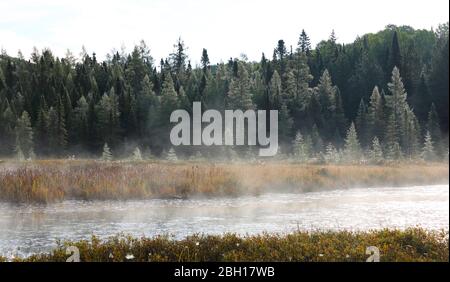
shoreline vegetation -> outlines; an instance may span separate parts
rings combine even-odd
[[[447,184],[449,180],[449,166],[445,163],[393,163],[381,165],[336,165],[302,164],[291,161],[251,162],[174,161],[113,161],[108,162],[92,160],[40,160],[24,162],[4,161],[0,163],[0,201],[15,203],[40,203],[44,204],[70,200],[118,200],[160,198],[223,197],[230,197],[244,195],[256,195],[268,192],[307,192],[365,187]]]
[[[449,262],[449,248],[448,231],[430,231],[419,228],[410,228],[405,230],[379,230],[359,232],[341,231],[321,231],[305,232],[299,231],[289,234],[264,234],[242,237],[235,234],[213,235],[192,235],[180,240],[174,240],[168,235],[147,238],[143,237],[139,238],[123,235],[118,235],[102,240],[94,236],[89,240],[57,242],[57,247],[50,253],[35,254],[25,258],[10,258],[0,257],[0,261],[35,262],[65,262],[69,256],[66,251],[69,246],[75,246],[79,251],[81,262],[187,262],[206,261],[225,262],[248,261],[281,261],[316,262],[325,261],[348,262],[365,262],[370,255],[366,254],[366,247],[373,246],[379,248],[380,262]]]

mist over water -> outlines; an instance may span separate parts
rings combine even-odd
[[[37,205],[17,205],[0,203],[0,254],[5,256],[18,255],[25,256],[33,253],[49,251],[56,246],[55,239],[68,239],[72,240],[87,239],[93,234],[103,238],[122,233],[138,236],[151,236],[159,234],[173,234],[175,239],[179,239],[193,233],[220,234],[227,232],[238,233],[243,235],[270,232],[286,233],[298,230],[362,230],[386,228],[404,228],[418,226],[428,229],[449,229],[449,185],[436,185],[431,186],[368,188],[292,194],[265,194],[258,196],[244,196],[233,198],[144,200],[122,201],[66,201],[61,203],[43,206]]]

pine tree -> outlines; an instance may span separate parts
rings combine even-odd
[[[15,148],[16,156],[16,160],[21,162],[24,161],[25,161],[25,156],[21,148],[19,147],[21,146],[19,146]]]
[[[202,69],[205,73],[209,70],[210,66],[210,62],[207,50],[204,47],[202,51],[201,63]]]
[[[182,81],[184,80],[184,76],[186,69],[186,62],[188,58],[187,54],[186,53],[186,48],[184,42],[180,37],[174,45],[174,51],[170,56],[170,61],[172,69],[175,71],[176,77],[174,80],[178,80]]]
[[[399,68],[394,68],[391,81],[388,85],[388,88],[391,94],[386,96],[386,105],[389,110],[388,132],[386,135],[386,142],[388,145],[392,145],[396,142],[398,142],[400,146],[404,140],[405,129],[404,126],[405,113],[405,109],[409,109],[409,105],[407,103],[407,97],[402,80],[400,76]]]
[[[376,136],[373,138],[371,150],[369,152],[369,157],[371,162],[375,164],[379,164],[383,162],[384,158],[383,153],[383,151],[378,138]]]
[[[304,140],[303,135],[299,132],[298,131],[293,142],[293,153],[295,157],[299,160],[303,162],[307,161],[309,159],[311,152],[311,147],[309,143]]]
[[[436,156],[433,143],[432,137],[430,132],[428,131],[427,130],[425,137],[424,145],[422,151],[422,158],[427,161],[432,161],[436,159]]]
[[[404,126],[403,124],[404,132],[404,150],[406,155],[411,159],[415,158],[419,154],[420,148],[419,142],[420,138],[420,126],[418,121],[415,115],[412,110],[407,107],[405,108],[404,121]]]
[[[231,79],[229,87],[228,98],[228,105],[233,109],[239,109],[243,111],[254,108],[253,103],[251,97],[249,76],[243,62],[238,62],[237,67],[237,77]]]
[[[368,114],[366,105],[363,99],[361,99],[357,114],[355,121],[355,126],[362,145],[365,147],[368,143]]]
[[[398,142],[394,142],[389,145],[388,145],[386,157],[390,160],[400,160],[403,158],[403,154],[402,149],[399,143]]]
[[[270,95],[269,100],[271,105],[270,109],[281,109],[282,101],[282,90],[281,79],[277,71],[275,70],[271,78],[270,83]]]
[[[85,97],[81,95],[81,98],[77,102],[77,104],[73,112],[73,120],[72,122],[73,128],[72,132],[74,132],[72,137],[76,143],[80,143],[86,145],[87,145],[86,139],[89,137],[88,132],[88,121],[89,109],[89,105]]]
[[[337,163],[341,160],[340,159],[339,153],[335,146],[331,143],[330,143],[326,146],[325,155],[325,161],[328,163]]]
[[[68,139],[67,141],[68,136],[66,128],[65,115],[64,106],[61,99],[58,99],[57,108],[56,106],[57,120],[57,129],[56,127],[57,137],[58,151],[61,152],[65,150],[68,143]]]
[[[175,90],[173,81],[171,76],[170,73],[166,73],[168,74],[165,74],[165,81],[164,79],[161,95],[161,107],[163,119],[167,121],[171,113],[178,108],[178,105],[177,94]]]
[[[310,54],[311,48],[311,44],[310,39],[306,33],[305,30],[302,30],[302,31],[299,38],[298,47],[297,52],[301,52],[304,53],[309,56]]]
[[[294,72],[290,70],[286,72],[284,82],[285,80],[285,86],[283,91],[282,92],[282,96],[283,102],[287,104],[288,105],[292,105],[296,99],[297,94],[296,83],[296,78]]]
[[[402,58],[398,39],[398,35],[397,31],[394,31],[392,39],[392,42],[389,50],[388,65],[387,64],[388,70],[390,70],[394,68],[400,68],[401,66]]]
[[[288,109],[286,104],[284,102],[281,107],[281,109],[279,113],[279,136],[281,143],[285,143],[290,142],[292,133],[293,125],[293,120]]]
[[[312,144],[314,152],[312,152],[318,154],[321,152],[322,152],[324,145],[323,140],[319,132],[319,130],[316,124],[314,124],[312,128],[311,135]]]
[[[442,138],[441,130],[440,126],[439,119],[434,103],[433,103],[428,114],[428,117],[426,125],[426,129],[430,134],[434,143],[435,148],[437,153],[441,150],[440,142]]]
[[[0,112],[0,134],[2,141],[0,144],[0,149],[6,154],[10,153],[14,147],[15,141],[15,130],[14,130],[17,119],[7,99],[5,103],[5,108],[3,112],[4,113]]]
[[[377,86],[374,87],[370,100],[368,111],[367,119],[368,133],[368,138],[372,139],[375,137],[381,138],[384,136],[385,122],[384,124],[385,119],[383,99],[379,91]]]
[[[168,151],[166,159],[170,161],[176,161],[178,160],[175,150],[172,148],[171,147],[169,151]]]
[[[16,141],[16,152],[18,155],[20,151],[23,156],[25,152],[26,153],[28,154],[32,150],[33,146],[33,131],[31,125],[30,117],[26,111],[24,111],[21,116],[17,121],[15,129]]]
[[[108,94],[104,93],[99,103],[96,108],[96,112],[98,117],[98,129],[103,139],[107,143],[113,144],[117,143],[121,129],[120,128],[120,118],[121,114],[119,110],[119,103],[118,98],[113,87]]]
[[[335,102],[336,96],[336,88],[332,84],[331,77],[327,69],[325,70],[320,78],[319,83],[316,89],[317,95],[318,95],[320,104],[322,107],[325,118],[330,118],[332,112],[334,112],[336,104]]]
[[[37,157],[35,153],[33,148],[32,147],[28,153],[28,159],[31,160],[35,160]]]
[[[345,141],[344,154],[345,152],[345,158],[350,161],[359,161],[361,158],[361,148],[355,126],[356,125],[352,122],[350,127],[347,132],[347,135]]]
[[[112,161],[113,157],[113,156],[109,147],[107,143],[105,143],[103,147],[102,157],[102,161],[106,161],[108,162]]]
[[[142,151],[138,148],[140,147],[136,147],[134,151],[133,152],[132,159],[135,161],[141,161],[143,160],[141,152]]]

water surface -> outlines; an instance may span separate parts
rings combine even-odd
[[[87,239],[93,234],[103,238],[122,232],[136,236],[172,233],[178,239],[194,233],[220,234],[226,232],[244,234],[253,234],[265,231],[283,233],[298,230],[362,230],[386,228],[404,228],[418,226],[429,229],[449,229],[449,185],[437,185],[433,186],[368,188],[294,194],[266,194],[259,196],[244,196],[236,198],[148,200],[128,201],[69,201],[45,206],[33,205],[14,205],[0,202],[0,254],[6,256],[17,255],[24,256],[38,252],[49,251],[54,248],[56,239]]]

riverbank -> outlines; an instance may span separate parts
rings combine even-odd
[[[252,195],[268,192],[305,192],[361,187],[426,185],[449,183],[449,171],[448,164],[394,164],[383,166],[357,165],[307,165],[292,163],[271,162],[265,163],[233,163],[148,161],[132,162],[102,162],[91,160],[42,160],[22,163],[6,162],[0,164],[0,201],[19,203],[51,203],[70,199],[85,200],[114,200],[156,198],[177,198]]]
[[[70,245],[78,248],[81,262],[120,262],[124,261],[151,262],[183,262],[206,261],[226,262],[243,261],[287,261],[310,262],[330,261],[343,262],[364,262],[370,256],[366,254],[367,247],[374,246],[379,249],[380,261],[387,262],[413,261],[417,262],[438,261],[449,262],[449,249],[448,232],[430,231],[418,228],[402,230],[385,230],[362,232],[349,232],[345,231],[335,232],[297,232],[285,235],[265,234],[243,237],[232,234],[227,234],[219,236],[207,235],[196,235],[187,237],[182,240],[174,240],[167,236],[158,236],[151,238],[136,238],[125,236],[116,236],[103,241],[95,237],[88,240],[74,242],[68,241],[58,243],[58,247],[52,252],[48,254],[36,254],[25,259],[17,258],[13,261],[44,262],[48,261],[57,262],[65,262],[69,256],[65,252]],[[0,257],[0,261],[8,259]]]

